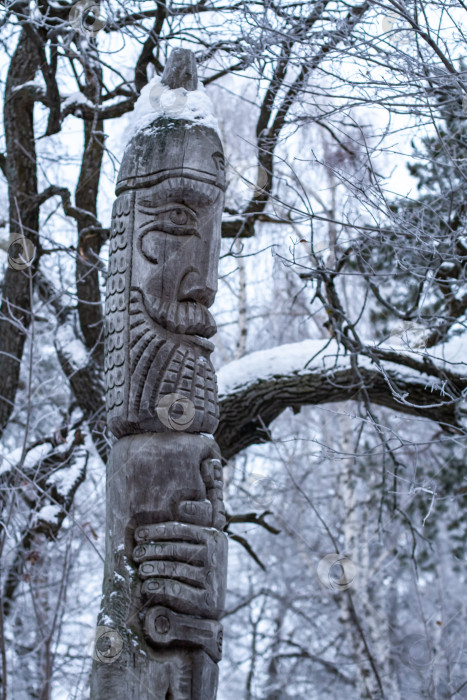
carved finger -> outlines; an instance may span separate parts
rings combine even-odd
[[[192,524],[200,526],[211,527],[213,520],[213,507],[209,499],[204,501],[182,501],[178,506],[178,517],[181,522]]]
[[[163,543],[151,543],[136,546],[133,551],[133,560],[137,563],[154,560],[174,561],[193,565],[194,566],[204,566],[207,562],[207,548],[203,545],[197,545],[189,543],[173,542],[165,542]]]
[[[164,559],[180,561],[186,564],[194,564],[198,562],[201,555],[203,565],[216,566],[219,560],[227,561],[227,536],[223,532],[210,528],[199,527],[195,525],[185,525],[181,523],[161,523],[154,525],[146,525],[137,529],[135,533],[135,540],[143,543],[135,548],[135,561],[142,561],[146,559]],[[189,551],[194,557],[193,559],[183,556],[184,549],[178,545],[191,546]],[[167,547],[167,551],[171,553],[171,557],[164,554],[164,543]],[[193,550],[192,547],[199,547]],[[171,542],[166,540],[176,540]]]
[[[210,587],[208,590],[196,588],[184,583],[168,579],[158,578],[150,578],[143,582],[142,589],[142,593],[146,600],[152,604],[162,604],[177,612],[217,618],[221,613],[222,609],[219,605],[219,601],[215,600],[213,592]]]
[[[209,536],[212,536],[212,532],[203,527],[176,522],[161,523],[146,525],[137,528],[134,535],[136,542],[141,543],[157,542],[170,540],[179,541],[197,544],[205,544]]]
[[[206,570],[204,567],[194,566],[178,562],[162,561],[151,561],[140,564],[139,569],[140,578],[144,580],[151,577],[166,578],[183,582],[195,587],[206,588]]]

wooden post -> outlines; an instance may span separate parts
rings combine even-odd
[[[208,309],[216,294],[224,184],[223,148],[215,129],[183,118],[158,116],[135,134],[126,148],[118,179],[111,234],[106,310],[105,358],[108,425],[118,439],[112,448],[107,475],[107,531],[103,600],[97,628],[91,688],[91,700],[215,700],[223,631],[219,619],[224,607],[227,557],[220,454],[212,435],[218,424],[216,380],[210,357],[213,347],[208,338],[215,333],[216,325]],[[197,90],[196,62],[191,51],[173,51],[161,81],[169,89]]]

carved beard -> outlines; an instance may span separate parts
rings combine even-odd
[[[211,314],[207,308],[198,302],[190,301],[172,301],[155,298],[151,298],[151,309],[145,303],[145,308],[148,314],[153,320],[164,328],[171,332],[179,334],[199,335],[208,338],[215,334],[216,330],[216,324]]]
[[[157,417],[157,407],[162,397],[168,394],[179,394],[188,398],[194,404],[195,416],[190,428],[191,431],[214,432],[218,422],[217,389],[215,373],[209,357],[213,347],[210,342],[199,337],[176,335],[156,324],[149,316],[144,304],[141,289],[132,289],[130,293],[130,389],[128,407],[128,421],[144,426],[145,420],[154,421]]]

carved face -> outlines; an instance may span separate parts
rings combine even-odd
[[[220,245],[220,228],[222,212],[222,192],[216,186],[187,178],[169,178],[156,185],[138,190],[136,194],[133,251],[132,287],[141,289],[145,309],[154,321],[173,333],[211,337],[215,332],[215,324],[207,308],[212,305],[217,289],[217,273]]]
[[[126,149],[119,175],[111,232],[106,312],[106,372],[108,425],[116,436],[145,431],[164,432],[175,428],[160,418],[161,400],[184,397],[190,406],[190,421],[182,424],[185,431],[214,433],[218,423],[216,380],[210,356],[214,346],[207,339],[215,333],[216,327],[208,308],[213,302],[217,287],[217,272],[225,179],[222,146],[214,129],[178,120],[158,119],[153,125],[137,133]]]

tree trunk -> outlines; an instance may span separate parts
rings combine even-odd
[[[9,264],[5,273],[0,318],[0,375],[2,379],[2,392],[0,398],[0,436],[7,424],[14,407],[24,346],[31,320],[32,293],[37,262],[39,218],[39,205],[37,199],[37,173],[33,113],[35,100],[27,83],[34,80],[39,64],[39,57],[36,45],[27,30],[23,29],[10,65],[6,82],[4,119],[7,153],[6,166],[9,194],[9,217],[10,237]]]

